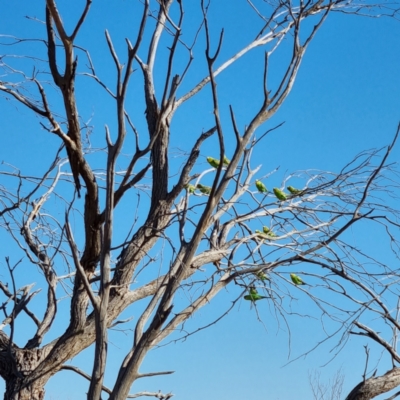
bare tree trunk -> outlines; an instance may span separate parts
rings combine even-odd
[[[24,380],[14,375],[11,379],[6,381],[6,389],[4,397],[4,400],[43,400],[45,397],[45,393],[44,386],[43,382],[36,381],[32,383],[25,386]]]
[[[44,387],[51,375],[57,371],[57,368],[50,374],[44,375],[33,381],[30,378],[31,373],[36,369],[38,365],[43,359],[45,352],[37,349],[33,350],[21,349],[16,348],[10,349],[10,348],[5,351],[2,351],[0,355],[3,365],[7,371],[6,376],[3,376],[6,384],[6,388],[4,396],[4,400],[43,400],[45,397],[45,391]]]
[[[350,393],[346,398],[346,400],[369,400],[389,391],[400,385],[400,368],[394,368],[390,370],[383,375],[378,377],[372,377],[363,381],[356,386]]]

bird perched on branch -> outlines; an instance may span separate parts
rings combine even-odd
[[[273,188],[273,191],[275,195],[280,201],[284,201],[287,200],[287,196],[283,191],[278,188]]]
[[[196,186],[195,186],[191,184],[187,184],[185,187],[186,190],[191,194],[193,194],[195,191],[196,190]]]
[[[212,157],[207,157],[207,162],[214,168],[218,168],[220,164],[219,160],[216,159]]]
[[[223,160],[223,164],[227,166],[228,164],[229,166],[230,160],[225,156],[227,155],[224,155]]]
[[[212,157],[207,157],[207,161],[212,167],[217,169],[219,167],[220,163],[220,161],[219,160]],[[230,161],[224,154],[223,163],[224,167],[225,166],[229,165]]]
[[[301,193],[303,191],[298,189],[297,189],[292,186],[288,186],[287,189],[292,195],[297,195]]]
[[[197,184],[197,189],[199,189],[201,193],[208,195],[210,194],[212,189],[211,187],[200,184]]]
[[[259,230],[255,230],[255,232],[258,236],[259,237],[262,239],[269,239],[269,236],[261,231]]]
[[[290,275],[292,282],[296,285],[307,285],[300,277],[293,273],[290,274]]]
[[[255,273],[255,275],[258,279],[262,281],[269,280],[270,280],[269,276],[263,271],[258,271],[260,272]]]
[[[260,193],[267,193],[268,191],[267,187],[259,180],[256,180],[255,183],[256,187]]]
[[[250,301],[254,302],[260,300],[264,298],[268,298],[265,296],[261,296],[254,287],[249,289],[249,294],[244,296],[244,299]]]
[[[269,227],[263,226],[263,233],[271,237],[277,237],[277,235],[268,228]]]

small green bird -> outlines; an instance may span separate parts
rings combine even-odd
[[[212,167],[217,169],[218,168],[220,164],[219,160],[216,159],[212,157],[207,157],[207,161]]]
[[[256,187],[260,193],[267,193],[268,191],[267,187],[259,180],[256,180],[255,183]]]
[[[201,193],[208,195],[210,194],[212,189],[211,187],[200,184],[197,184],[197,189],[199,189]]]
[[[268,298],[265,296],[261,296],[254,287],[249,289],[249,294],[244,296],[244,299],[250,301],[254,302],[260,300],[264,298]]]
[[[278,199],[282,201],[287,200],[287,196],[283,191],[278,188],[273,188],[273,191],[275,195]]]
[[[195,191],[196,190],[196,186],[195,186],[191,184],[187,184],[185,187],[186,190],[191,194],[193,194]]]
[[[269,280],[270,280],[269,276],[263,271],[260,271],[255,274],[258,279],[262,281]]]
[[[219,160],[212,157],[207,157],[207,161],[212,167],[217,169],[219,167],[220,163],[220,161]],[[223,163],[224,167],[225,166],[229,165],[230,161],[224,154]]]
[[[287,189],[292,195],[297,195],[301,193],[303,191],[298,189],[297,189],[292,186],[288,186]]]
[[[306,284],[300,277],[293,273],[290,274],[290,275],[292,282],[296,285],[306,285]]]
[[[255,230],[255,232],[258,236],[259,237],[263,239],[269,239],[269,236],[261,231],[259,230]]]
[[[271,237],[277,237],[277,235],[271,231],[268,227],[264,226],[263,227],[263,233]]]

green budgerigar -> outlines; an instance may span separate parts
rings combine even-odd
[[[263,271],[258,271],[260,272],[255,273],[256,277],[260,280],[262,281],[269,280],[270,280],[269,276]]]
[[[283,191],[278,188],[273,188],[273,191],[276,197],[281,201],[287,200],[287,196]]]
[[[217,169],[219,167],[220,163],[221,162],[217,159],[212,157],[207,157],[207,161],[212,167]],[[224,154],[223,161],[223,166],[225,166],[229,165],[230,161]]]
[[[268,298],[265,296],[261,296],[254,287],[249,289],[249,294],[244,296],[244,299],[250,301],[254,302],[260,300],[264,298]]]
[[[220,164],[219,160],[216,159],[212,157],[207,157],[207,162],[214,168],[218,168]]]
[[[296,285],[306,285],[306,284],[300,277],[293,273],[290,274],[290,275],[292,282]]]
[[[199,189],[201,193],[208,195],[211,193],[211,189],[212,189],[211,187],[200,184],[197,184],[197,189]]]
[[[303,191],[298,189],[297,189],[292,186],[288,186],[287,189],[292,195],[297,195],[301,193]]]
[[[196,188],[197,187],[191,184],[189,184],[185,186],[185,189],[191,194],[193,194],[195,192]]]
[[[255,232],[258,236],[259,237],[263,239],[269,239],[269,236],[261,231],[259,230],[255,230]]]
[[[276,237],[277,235],[270,230],[272,229],[267,228],[269,227],[263,226],[263,233],[271,237]]]
[[[256,187],[260,193],[267,193],[268,191],[267,187],[259,180],[256,180],[255,183]]]

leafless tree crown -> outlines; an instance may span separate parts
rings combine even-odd
[[[226,312],[243,299],[256,307],[258,299],[269,303],[278,320],[286,325],[292,297],[302,294],[312,300],[323,318],[331,318],[337,329],[326,337],[340,336],[339,349],[351,333],[372,339],[386,350],[394,364],[390,372],[380,377],[382,383],[374,393],[382,393],[399,384],[397,364],[400,360],[396,345],[400,326],[397,308],[399,270],[348,241],[347,232],[356,225],[380,233],[396,258],[399,253],[398,175],[389,157],[399,133],[386,148],[362,152],[337,172],[308,170],[286,175],[279,188],[270,188],[268,178],[273,172],[252,164],[252,155],[270,132],[279,127],[267,125],[291,91],[306,50],[329,14],[335,12],[393,17],[397,14],[396,4],[371,4],[347,0],[289,1],[246,1],[259,22],[248,28],[252,39],[231,57],[224,54],[225,32],[215,35],[212,3],[203,1],[190,7],[180,0],[137,1],[133,25],[123,45],[106,29],[104,64],[112,63],[111,74],[91,59],[92,49],[82,46],[81,32],[89,22],[92,0],[86,0],[75,22],[63,17],[54,0],[43,3],[43,17],[31,18],[33,26],[43,26],[43,37],[0,36],[3,55],[0,59],[0,92],[5,104],[31,113],[42,132],[58,144],[42,150],[53,159],[45,170],[22,168],[9,160],[1,166],[0,206],[1,228],[21,254],[20,259],[9,255],[7,246],[3,247],[9,278],[2,274],[3,316],[0,333],[0,374],[6,382],[5,399],[44,399],[44,384],[61,369],[73,370],[89,381],[88,399],[99,400],[102,393],[112,400],[149,396],[166,400],[173,394],[144,392],[129,395],[132,386],[139,378],[173,372],[167,371],[144,373],[139,369],[147,353],[183,325],[196,312],[229,285],[234,294]],[[237,122],[235,107],[222,107],[216,81],[251,53],[263,51],[262,67],[248,65],[242,76],[259,72],[262,98],[243,128]],[[128,349],[113,387],[104,387],[109,328],[126,323],[119,315],[140,300],[147,301],[143,313],[133,321],[132,347]],[[206,114],[203,132],[187,128],[185,139],[191,146],[177,154],[171,143],[178,141],[174,120],[191,107]],[[268,87],[270,57],[284,41],[290,44],[290,59],[282,69],[278,86]],[[113,111],[113,119],[100,129],[82,115],[100,95]],[[96,349],[92,372],[86,372],[65,363],[94,343]],[[15,343],[16,320],[22,314],[34,327],[26,343]],[[39,274],[43,287],[16,285],[22,266]],[[41,316],[31,310],[32,300],[42,290],[46,292]],[[55,323],[64,325],[64,332],[54,341],[44,339]],[[70,318],[57,318],[60,301],[69,302]],[[215,154],[204,154],[203,146],[210,141],[216,144]],[[370,318],[386,322],[387,330],[380,333]],[[206,102],[200,111],[197,101],[202,95]],[[356,394],[370,382],[365,376]],[[41,154],[32,154],[32,161],[41,159]],[[184,293],[184,301],[176,294]]]

